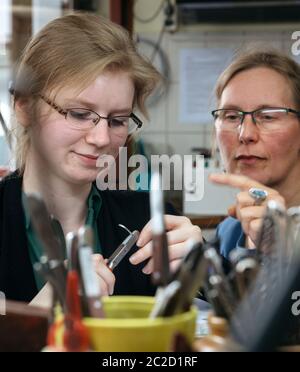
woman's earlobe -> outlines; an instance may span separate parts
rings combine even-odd
[[[20,99],[15,102],[15,112],[18,123],[22,125],[22,126],[26,128],[29,127],[30,124],[29,117],[27,110],[27,106],[28,102],[24,99]]]

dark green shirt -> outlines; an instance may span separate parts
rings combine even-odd
[[[99,237],[98,232],[97,219],[101,209],[102,201],[100,194],[98,190],[95,185],[92,185],[91,191],[87,200],[87,208],[88,206],[87,216],[85,224],[93,228],[95,240],[95,253],[101,253],[101,249]],[[42,246],[37,237],[32,227],[30,216],[28,209],[26,205],[26,194],[22,192],[22,201],[25,217],[26,231],[30,258],[32,265],[40,261],[40,259],[43,254],[43,250]],[[61,227],[58,221],[54,227],[55,231],[63,245],[65,248],[65,238]],[[45,280],[34,270],[35,280],[39,292],[45,284]],[[66,258],[66,251],[65,256]]]

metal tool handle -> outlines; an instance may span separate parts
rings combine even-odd
[[[139,232],[137,231],[133,231],[119,246],[109,258],[107,264],[110,270],[113,271],[117,266],[124,258],[134,245],[137,241],[139,237]]]

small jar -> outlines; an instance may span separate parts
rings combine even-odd
[[[202,339],[196,340],[194,344],[194,349],[198,352],[222,352],[229,351],[234,349],[232,341],[228,338],[229,330],[229,325],[227,320],[223,318],[218,317],[212,314],[208,315],[208,323],[210,331],[210,334]]]

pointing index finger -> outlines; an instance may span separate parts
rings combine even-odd
[[[209,177],[210,181],[211,181],[218,184],[230,186],[236,188],[237,188],[243,191],[247,191],[251,188],[261,188],[267,191],[269,190],[267,187],[262,184],[247,177],[242,175],[226,174],[211,174]]]

